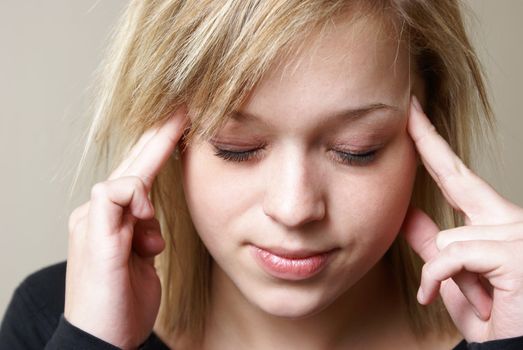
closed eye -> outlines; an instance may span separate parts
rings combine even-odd
[[[215,147],[215,155],[223,159],[228,161],[241,162],[250,160],[255,157],[259,154],[260,148],[259,149],[243,151],[234,151],[226,150]]]
[[[260,155],[263,148],[241,151],[234,151],[221,149],[215,146],[215,156],[223,159],[227,161],[236,162],[246,162],[246,161],[258,159]],[[375,158],[377,150],[368,151],[364,152],[353,153],[333,150],[334,154],[335,154],[337,159],[344,164],[349,165],[364,165],[372,162]]]
[[[351,153],[347,152],[335,151],[335,153],[339,156],[342,161],[342,163],[349,165],[364,165],[369,163],[373,161],[376,155],[377,151],[378,150],[372,150],[374,151],[370,151],[363,153]]]

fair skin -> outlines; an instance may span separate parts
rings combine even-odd
[[[291,62],[284,62],[270,71],[259,83],[239,112],[257,116],[258,120],[232,120],[210,141],[191,145],[182,156],[186,200],[196,229],[215,261],[213,268],[212,308],[208,320],[206,349],[245,348],[260,349],[275,348],[325,349],[352,348],[367,334],[365,342],[375,348],[391,334],[402,334],[394,339],[404,344],[407,339],[405,317],[398,305],[398,295],[383,296],[383,290],[390,290],[390,272],[379,261],[399,231],[410,200],[417,162],[414,148],[406,130],[410,92],[408,58],[406,51],[401,49],[395,63],[397,43],[372,31],[362,31],[364,23],[350,25],[342,22],[332,27]],[[264,247],[304,248],[314,250],[337,249],[330,264],[318,276],[300,282],[269,276],[257,264],[249,253],[251,244]],[[228,161],[214,155],[214,146],[238,152],[260,148],[260,144],[266,145],[258,159],[239,162]],[[336,152],[365,153],[377,149],[376,158],[367,163],[350,165],[342,163]],[[331,117],[345,108],[358,109],[378,103],[388,106],[349,120]],[[381,325],[376,319],[398,320]],[[379,329],[384,338],[373,336]],[[356,37],[349,36],[353,29]]]
[[[340,22],[296,58],[300,64],[281,78],[287,62],[271,70],[258,85],[239,112],[258,116],[258,121],[232,120],[212,140],[193,143],[182,156],[185,197],[195,226],[213,258],[212,304],[207,319],[203,349],[272,348],[334,349],[339,348],[452,348],[458,339],[416,339],[408,329],[406,312],[382,257],[402,227],[409,244],[428,262],[423,269],[421,303],[430,303],[439,293],[462,336],[473,342],[523,335],[523,274],[521,257],[523,210],[498,195],[489,185],[467,170],[433,128],[419,107],[409,104],[411,93],[422,93],[409,79],[408,54],[380,31],[355,31]],[[72,324],[108,342],[126,349],[136,348],[153,329],[160,301],[160,286],[152,260],[165,248],[148,194],[156,175],[171,155],[189,119],[182,108],[162,126],[147,131],[124,162],[106,180],[93,187],[91,200],[74,211],[71,217],[64,317]],[[314,277],[298,281],[273,277],[260,268],[248,252],[251,244],[270,247],[334,249],[328,265]],[[467,217],[465,227],[441,231],[424,212],[408,208],[417,165],[417,152],[451,205]],[[358,108],[372,103],[394,106],[363,114],[358,119],[339,121],[327,118],[343,108]],[[216,157],[214,146],[234,151],[263,148],[255,159],[235,163]],[[362,164],[343,164],[339,152],[365,152],[379,148],[374,159]],[[494,292],[488,295],[476,279],[479,274],[491,283]],[[166,343],[183,348],[176,340],[163,338],[160,329],[154,329]],[[354,39],[346,33],[358,33]]]

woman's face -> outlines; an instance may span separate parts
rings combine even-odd
[[[380,23],[368,23],[336,22],[293,61],[280,62],[260,81],[248,99],[214,139],[191,144],[182,155],[186,201],[195,227],[214,260],[214,281],[229,281],[230,290],[270,314],[287,317],[306,316],[325,308],[357,282],[382,257],[398,233],[410,200],[417,164],[414,146],[406,130],[408,105],[411,91],[408,54],[392,37],[390,29]],[[237,160],[221,158],[218,154],[234,157],[224,151],[237,152],[254,151],[237,155]]]

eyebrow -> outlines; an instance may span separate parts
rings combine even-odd
[[[372,103],[361,107],[343,109],[335,112],[328,116],[321,118],[323,122],[329,121],[333,122],[350,121],[361,118],[372,113],[373,112],[383,110],[387,110],[397,112],[401,112],[401,109],[399,107],[382,103]],[[248,122],[258,122],[265,123],[260,117],[250,113],[234,110],[231,114],[231,118],[236,121],[241,122],[241,121]]]

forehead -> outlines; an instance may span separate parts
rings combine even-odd
[[[263,116],[268,119],[276,118],[281,122],[282,117],[291,123],[305,120],[310,117],[327,114],[331,111],[376,103],[399,105],[408,100],[410,83],[409,56],[403,45],[399,43],[395,28],[390,21],[370,16],[354,19],[348,14],[335,18],[304,42],[300,50],[295,54],[277,61],[259,82],[241,109],[244,112]]]

